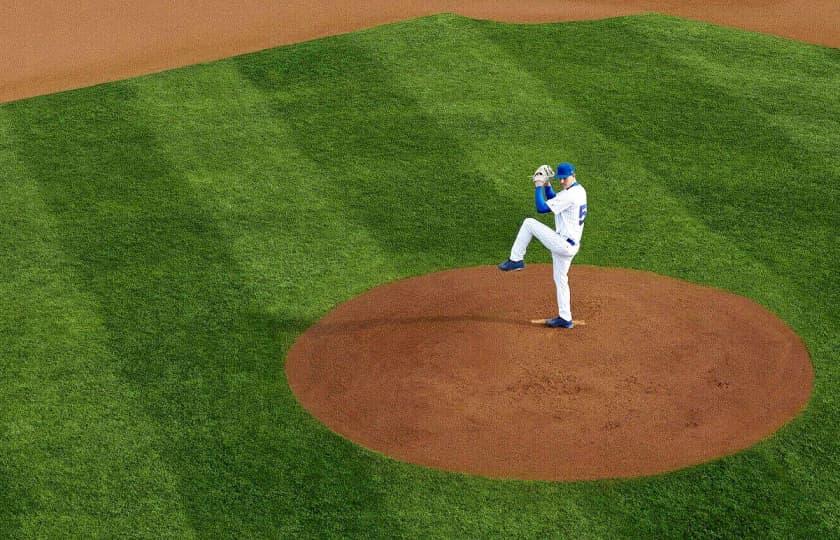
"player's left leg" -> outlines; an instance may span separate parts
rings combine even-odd
[[[553,272],[557,295],[558,312],[561,319],[570,322],[572,321],[571,306],[571,298],[568,277],[568,271],[574,256],[565,251],[552,252],[553,266]]]

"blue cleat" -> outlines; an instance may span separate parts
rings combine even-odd
[[[558,317],[551,319],[546,320],[545,325],[552,328],[563,328],[570,329],[574,327],[574,325],[572,321],[564,319],[558,316]]]
[[[524,261],[513,261],[509,259],[508,260],[498,265],[498,268],[502,271],[516,271],[524,269],[525,265]]]

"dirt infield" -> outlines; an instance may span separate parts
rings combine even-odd
[[[491,267],[451,270],[383,285],[339,306],[301,336],[288,353],[286,368],[289,384],[303,406],[335,432],[396,459],[442,469],[505,478],[568,480],[630,477],[665,472],[737,452],[770,435],[803,408],[812,390],[813,370],[803,342],[780,319],[752,301],[730,293],[640,271],[573,266],[570,274],[575,318],[587,323],[572,330],[551,330],[528,321],[555,313],[550,265],[531,265],[524,271],[506,275]]]
[[[840,11],[836,0],[587,0],[533,0],[528,2],[505,0],[295,0],[280,2],[273,0],[182,0],[154,0],[114,2],[103,0],[69,0],[61,2],[9,0],[0,7],[0,102],[4,102],[138,75],[376,25],[439,12],[454,12],[473,17],[515,22],[536,22],[590,19],[655,11],[778,35],[833,47],[840,47]]]

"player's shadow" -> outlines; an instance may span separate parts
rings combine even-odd
[[[317,334],[321,333],[354,332],[368,330],[378,327],[424,325],[443,325],[457,323],[486,323],[513,326],[532,327],[536,325],[525,319],[501,316],[463,315],[443,315],[439,316],[405,317],[388,317],[343,321],[320,321],[307,331]]]

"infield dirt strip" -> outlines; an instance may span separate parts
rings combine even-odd
[[[753,301],[727,292],[645,272],[574,265],[570,273],[575,318],[587,323],[570,331],[531,325],[530,319],[555,313],[550,265],[530,265],[524,271],[506,275],[491,267],[466,268],[436,273],[379,286],[339,306],[299,337],[288,354],[286,368],[289,384],[302,405],[334,431],[358,443],[399,460],[447,470],[501,478],[572,480],[633,477],[670,471],[743,450],[771,434],[804,408],[812,389],[813,371],[805,345],[785,323]]]
[[[773,34],[832,47],[840,47],[840,11],[837,0],[532,0],[526,2],[507,0],[242,0],[129,0],[117,2],[102,0],[74,0],[56,1],[8,0],[0,3],[0,103],[226,57],[281,45],[441,12],[452,12],[471,17],[513,22],[547,22],[603,18],[652,11]]]

